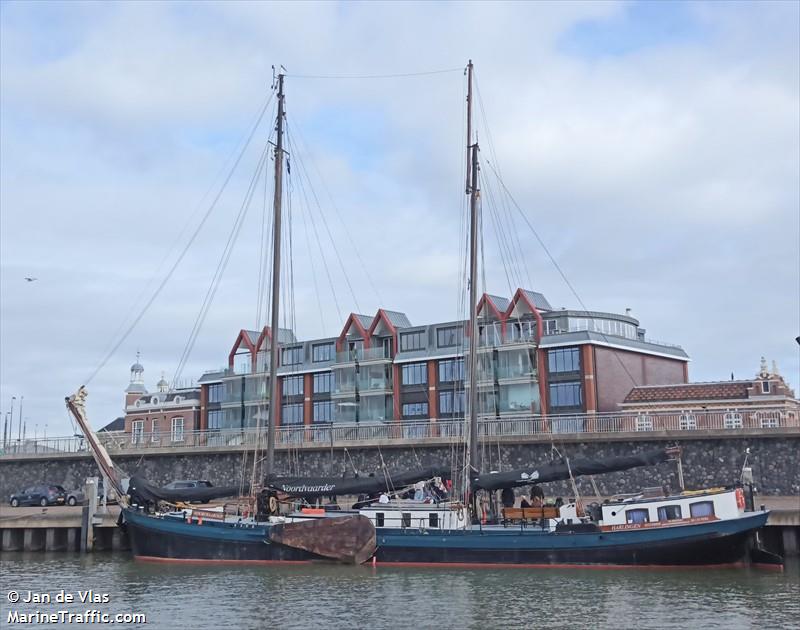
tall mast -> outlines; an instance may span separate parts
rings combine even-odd
[[[469,420],[468,442],[469,446],[469,473],[478,470],[478,432],[477,409],[478,400],[477,373],[478,358],[477,295],[477,283],[478,211],[479,190],[478,185],[478,142],[472,143],[472,87],[473,65],[470,59],[468,67],[467,114],[467,149],[469,158],[468,167],[468,184],[466,192],[470,195],[470,259],[469,292],[470,307],[469,314],[469,402],[468,406]]]
[[[277,408],[280,403],[277,373],[280,355],[279,338],[279,309],[280,287],[282,187],[284,149],[283,148],[284,98],[284,74],[280,73],[277,78],[278,82],[278,100],[276,128],[276,141],[274,153],[274,195],[273,212],[274,216],[272,276],[270,369],[269,373],[270,385],[270,393],[267,434],[267,451],[265,461],[265,472],[267,476],[272,474],[274,465],[275,428]]]

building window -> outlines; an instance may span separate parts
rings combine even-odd
[[[313,403],[313,422],[323,422],[328,423],[333,422],[334,408],[334,403],[331,401],[323,401]]]
[[[299,376],[283,377],[282,394],[285,397],[294,396],[303,394],[303,383],[304,379],[303,375],[297,375]]]
[[[649,431],[653,430],[653,422],[652,417],[646,414],[638,414],[636,420],[636,431]]]
[[[550,408],[572,408],[582,406],[582,387],[580,382],[567,382],[565,383],[551,383],[549,387]]]
[[[770,382],[768,381],[762,381],[761,384],[761,389],[763,394],[769,394],[770,392]]]
[[[427,384],[427,363],[415,363],[413,364],[406,364],[402,366],[402,384],[405,385]]]
[[[429,513],[429,527],[432,528],[439,528],[439,514],[437,513]]]
[[[155,417],[151,422],[151,442],[160,442],[159,427],[159,420]]]
[[[693,518],[711,516],[715,516],[714,506],[712,501],[694,502],[690,504],[690,516]]]
[[[680,520],[682,517],[681,505],[668,505],[664,506],[658,507],[658,521]]]
[[[234,357],[233,369],[235,374],[249,374],[252,370],[252,357],[250,352],[243,352],[241,353],[237,353]]]
[[[742,415],[737,412],[728,412],[724,414],[723,421],[723,425],[725,429],[739,429],[743,427]]]
[[[144,420],[136,420],[132,422],[131,443],[133,444],[137,444],[141,443],[144,431]]]
[[[451,326],[437,329],[437,348],[448,347],[461,346],[463,341],[463,326],[459,325],[460,326]]]
[[[401,515],[401,526],[404,528],[410,528],[411,526],[411,517],[412,517],[411,513],[407,512],[402,512]]]
[[[314,373],[313,384],[313,393],[317,394],[320,393],[330,393],[333,388],[333,372]]]
[[[558,332],[557,324],[557,320],[544,320],[545,330],[545,334],[548,335],[557,334]]]
[[[442,414],[454,414],[463,413],[465,409],[465,396],[463,391],[456,392],[452,391],[439,392],[439,412]]]
[[[414,332],[404,333],[400,334],[400,348],[401,352],[425,349],[427,344],[427,335],[426,331],[418,331]]]
[[[679,421],[679,428],[682,430],[692,430],[697,429],[697,417],[693,414],[681,414]]]
[[[631,509],[626,511],[626,523],[631,524],[640,524],[649,522],[649,509]]]
[[[324,344],[317,344],[312,346],[312,362],[323,362],[333,360],[333,353],[334,343],[326,343]]]
[[[208,411],[208,430],[213,431],[220,430],[222,427],[224,415],[224,411],[220,410]]]
[[[297,365],[303,363],[303,350],[302,346],[298,346],[294,347],[282,348],[282,359],[281,366]]]
[[[407,403],[402,405],[402,411],[403,417],[428,417],[428,402],[418,402],[416,403]]]
[[[439,369],[439,382],[451,382],[464,380],[464,358],[457,358],[459,359],[444,360],[439,362],[438,371]]]
[[[282,412],[281,425],[294,425],[303,423],[303,404],[284,404],[282,408]]]
[[[376,519],[375,526],[378,527],[383,527],[385,522],[385,514],[383,513],[376,513]]]
[[[509,322],[507,330],[507,337],[509,341],[534,341],[536,338],[536,321],[518,321]]]
[[[151,400],[151,402],[153,405],[157,405],[159,404],[159,400],[158,396],[153,396]]]
[[[580,350],[577,348],[565,348],[567,349],[550,350],[548,353],[548,366],[549,372],[554,374],[561,373],[577,372],[580,371]]]
[[[171,442],[184,442],[184,417],[173,417],[171,423]]]
[[[223,385],[220,383],[216,384],[208,385],[208,403],[220,403],[223,401],[224,389]]]

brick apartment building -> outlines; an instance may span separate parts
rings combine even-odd
[[[484,294],[479,302],[479,414],[485,418],[532,414],[559,414],[616,411],[633,386],[686,383],[688,356],[680,347],[648,341],[636,318],[619,314],[553,309],[542,294],[519,288],[510,299]],[[279,425],[364,422],[423,421],[463,417],[470,383],[464,364],[468,346],[463,320],[413,326],[404,313],[381,309],[373,316],[350,314],[338,337],[299,341],[291,330],[279,329],[281,404],[276,418]],[[260,415],[262,425],[268,414],[270,328],[259,331],[241,330],[232,345],[226,370],[207,372],[199,379],[199,418],[195,427],[204,430],[235,429],[255,426]],[[180,410],[186,419],[188,406]]]

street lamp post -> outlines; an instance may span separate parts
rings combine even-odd
[[[13,434],[14,407],[14,405],[16,398],[15,396],[12,396],[11,402],[10,419],[9,438],[9,442],[11,441]]]
[[[20,399],[19,415],[18,434],[18,440],[21,444],[22,438],[22,416],[24,396],[21,396]]]

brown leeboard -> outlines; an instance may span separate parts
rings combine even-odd
[[[363,515],[347,515],[349,516],[326,517],[291,523],[283,523],[272,525],[269,531],[269,538],[271,542],[306,551],[347,564],[362,564],[375,554],[376,546],[376,531],[371,521]]]

